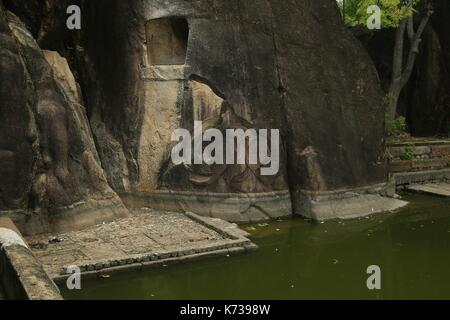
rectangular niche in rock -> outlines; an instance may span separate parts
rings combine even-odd
[[[146,34],[148,57],[149,65],[184,65],[186,60],[187,47],[189,34],[189,28],[186,19],[182,18],[162,18],[158,19],[150,20],[146,23]]]

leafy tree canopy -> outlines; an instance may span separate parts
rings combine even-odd
[[[384,28],[395,28],[399,26],[400,22],[415,13],[413,7],[418,4],[420,0],[396,0],[338,0],[338,3],[345,17],[345,22],[351,26],[366,25],[368,18],[373,14],[367,12],[369,7],[376,4],[381,10],[381,26]],[[412,3],[412,6],[409,4]]]

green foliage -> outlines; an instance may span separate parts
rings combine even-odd
[[[367,21],[372,14],[367,12],[368,8],[373,5],[377,5],[381,10],[381,24],[382,28],[395,28],[399,26],[400,22],[414,13],[414,9],[409,6],[407,0],[340,0],[338,3],[345,18],[345,22],[349,25],[353,26],[362,25],[366,27]],[[422,0],[413,0],[413,6],[417,5]],[[345,13],[344,10],[344,1],[345,1]]]
[[[390,161],[391,161],[395,160],[395,156],[393,155],[389,149],[386,149],[386,158]]]
[[[407,127],[406,118],[402,116],[397,117],[393,118],[386,114],[385,116],[386,134],[390,137],[399,135],[406,132],[407,131]]]
[[[412,160],[414,156],[415,152],[415,147],[413,145],[409,145],[404,148],[404,151],[401,157],[402,160]]]
[[[394,99],[395,99],[394,94],[394,93],[390,91],[387,93],[386,94],[383,99],[383,103],[386,109],[387,108],[388,108]]]

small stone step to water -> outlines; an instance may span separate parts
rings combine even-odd
[[[354,194],[348,193],[340,196],[340,198],[323,199],[311,201],[310,205],[312,214],[310,218],[320,221],[322,220],[337,219],[352,219],[362,217],[373,214],[394,211],[409,204],[405,201],[373,194]]]
[[[430,183],[426,184],[416,184],[410,185],[407,189],[411,191],[421,192],[440,196],[449,197],[450,197],[450,183]]]

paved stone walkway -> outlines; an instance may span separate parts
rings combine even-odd
[[[42,262],[49,275],[55,279],[67,277],[69,266],[77,265],[85,275],[89,273],[97,274],[101,271],[106,272],[153,265],[167,261],[185,260],[190,257],[197,257],[208,254],[215,253],[227,254],[254,249],[254,245],[246,238],[247,234],[236,226],[221,220],[201,217],[191,214],[186,214],[167,212],[162,212],[149,209],[141,209],[133,212],[132,217],[93,227],[86,230],[57,235],[57,239],[50,241],[53,235],[42,235],[26,239],[35,254]]]
[[[429,183],[427,184],[415,184],[408,186],[408,190],[420,192],[437,195],[441,196],[450,197],[450,183]]]

